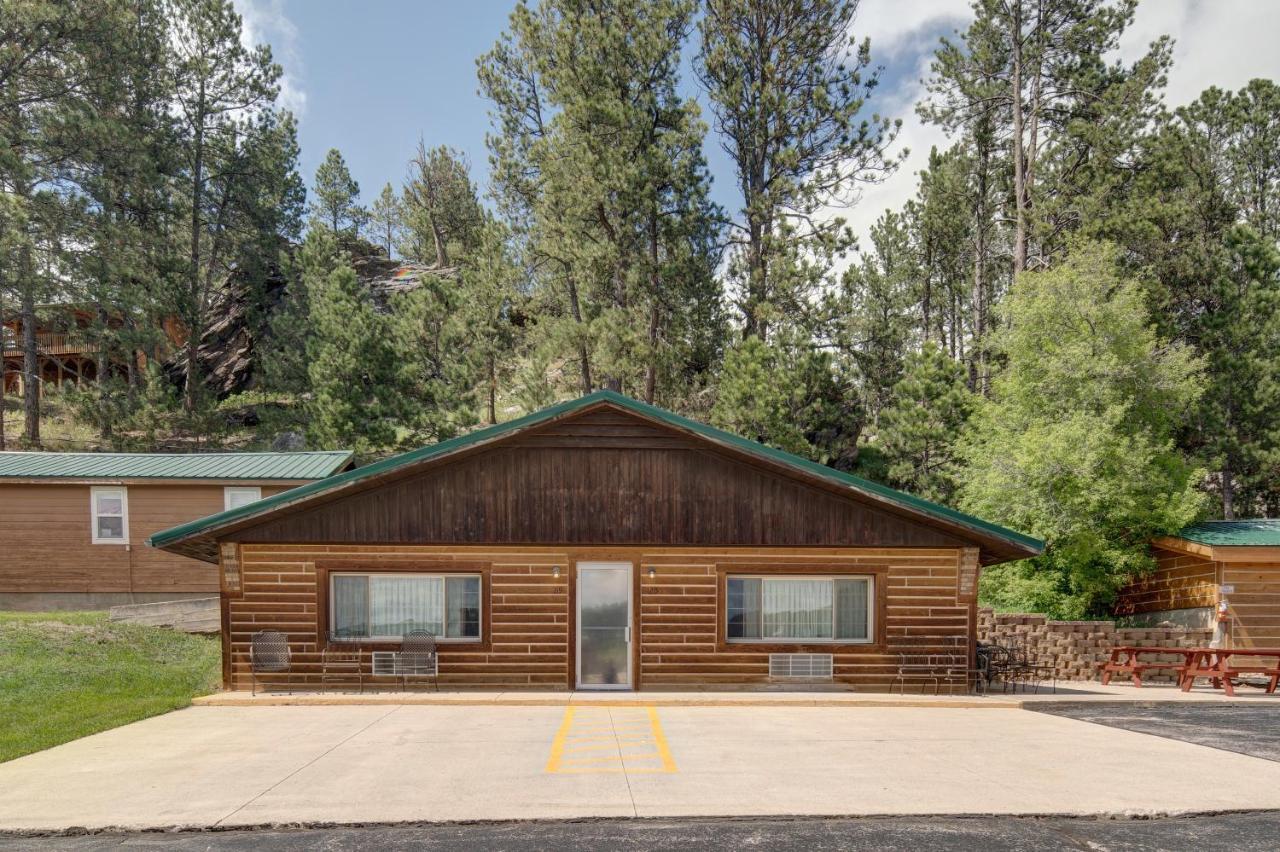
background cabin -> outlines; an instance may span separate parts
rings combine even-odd
[[[68,609],[102,609],[112,605],[208,596],[220,588],[214,566],[147,547],[145,541],[151,533],[324,478],[351,465],[350,451],[280,453],[145,454],[0,452],[0,609],[39,610]]]
[[[1138,579],[1122,589],[1115,608],[1115,615],[1129,617],[1137,625],[1153,625],[1166,622],[1189,627],[1215,627],[1218,604],[1226,600],[1225,648],[1280,648],[1280,518],[1230,521],[1207,521],[1185,528],[1177,535],[1156,539],[1151,546],[1158,565],[1154,572]]]

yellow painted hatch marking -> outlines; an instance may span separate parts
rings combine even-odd
[[[656,709],[652,706],[619,708],[602,707],[592,708],[570,705],[566,709],[561,723],[553,739],[545,772],[557,774],[611,773],[673,773],[678,771]]]

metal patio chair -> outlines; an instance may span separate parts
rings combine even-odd
[[[400,676],[402,681],[402,690],[406,689],[409,678],[431,678],[434,687],[438,692],[438,658],[437,643],[434,635],[426,630],[413,630],[403,635],[401,649],[396,656],[396,674]]]
[[[278,631],[264,630],[252,634],[249,654],[251,673],[251,693],[255,695],[261,675],[268,674],[274,675],[281,674],[285,675],[284,684],[291,689],[289,678],[291,671],[291,654],[286,635]],[[264,687],[268,685],[264,680]]]
[[[322,652],[322,665],[321,684],[323,688],[332,682],[348,686],[354,681],[362,694],[364,679],[363,650],[359,648],[330,647]]]
[[[898,643],[902,648],[898,653],[898,667],[895,680],[901,694],[905,694],[905,684],[907,680],[920,681],[922,694],[926,683],[932,681],[937,695],[940,688],[939,670],[940,666],[940,655],[935,652],[935,641],[931,639],[919,639],[903,638]],[[891,684],[890,693],[894,690]]]

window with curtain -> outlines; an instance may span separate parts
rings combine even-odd
[[[475,641],[480,638],[480,575],[435,575],[384,573],[380,574],[332,574],[330,580],[331,633],[337,638],[384,640],[398,640],[412,630],[427,630],[441,640]]]
[[[803,642],[871,642],[872,578],[867,576],[848,577],[732,576],[727,579],[726,621],[728,641]]]

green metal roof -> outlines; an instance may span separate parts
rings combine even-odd
[[[351,451],[325,451],[321,452],[265,452],[176,454],[162,453],[92,453],[0,452],[0,478],[41,479],[184,479],[207,480],[308,480],[321,479],[346,466],[352,458]]]
[[[1189,541],[1212,546],[1280,546],[1280,519],[1249,519],[1251,520],[1213,521],[1205,521],[1186,527],[1178,533],[1178,537]]]
[[[715,428],[609,390],[600,390],[576,399],[561,403],[523,417],[399,455],[280,493],[246,505],[155,533],[147,542],[153,546],[164,547],[245,519],[268,514],[275,509],[294,504],[319,494],[336,490],[353,483],[523,430],[602,402],[606,402],[718,443],[818,476],[872,498],[1003,540],[1032,555],[1043,550],[1044,542],[984,520]]]

